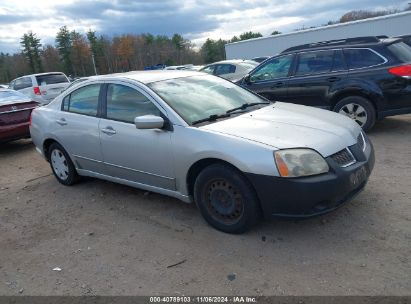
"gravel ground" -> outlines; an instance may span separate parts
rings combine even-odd
[[[214,230],[205,223],[195,207],[168,197],[96,179],[87,179],[71,188],[60,185],[51,174],[49,166],[37,153],[29,139],[0,145],[0,295],[183,295],[239,295],[411,295],[411,114],[379,121],[370,135],[376,150],[376,166],[365,190],[352,201],[331,214],[303,221],[272,221],[263,223],[247,234],[229,235]]]

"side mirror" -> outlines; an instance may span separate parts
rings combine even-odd
[[[248,74],[244,77],[244,81],[246,84],[250,84],[251,83],[250,79],[250,75]]]
[[[164,119],[161,117],[153,115],[143,115],[145,116],[140,116],[136,117],[134,121],[137,129],[159,129],[163,128],[164,124]]]

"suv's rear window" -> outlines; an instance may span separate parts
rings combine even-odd
[[[67,78],[64,74],[45,74],[47,75],[42,75],[36,76],[36,79],[39,86],[47,85],[50,84],[65,83],[69,82]]]
[[[374,66],[376,65],[383,64],[385,61],[382,57],[377,54],[369,49],[344,49],[344,53],[347,64],[349,69],[354,69]]]
[[[400,61],[405,62],[411,62],[411,47],[403,42],[397,42],[399,43],[395,43],[388,46],[388,48]]]

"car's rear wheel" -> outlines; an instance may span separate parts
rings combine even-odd
[[[72,185],[77,181],[78,177],[75,167],[67,153],[61,145],[57,143],[52,143],[48,149],[49,153],[49,159],[52,171],[54,175],[61,184],[66,185]]]
[[[194,189],[194,197],[197,205],[205,220],[213,227],[221,231],[229,233],[242,233],[248,230],[255,225],[260,216],[260,211],[258,199],[252,186],[240,172],[231,166],[223,164],[215,164],[207,167],[200,173],[195,182]]]
[[[367,131],[371,129],[374,125],[376,120],[376,111],[374,107],[371,102],[364,98],[359,96],[352,96],[341,99],[334,107],[334,111],[346,116],[352,119],[360,125],[363,130]]]

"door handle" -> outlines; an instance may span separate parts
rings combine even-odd
[[[116,134],[116,132],[112,127],[108,126],[108,127],[101,129],[101,133],[102,132],[108,135],[112,135]]]
[[[65,119],[66,118],[63,118],[56,120],[57,123],[62,126],[67,125],[67,123]]]
[[[286,84],[283,82],[278,82],[274,84],[270,87],[273,88],[279,88],[284,86]]]
[[[338,77],[330,77],[326,80],[329,82],[335,82],[340,80],[342,78]]]

